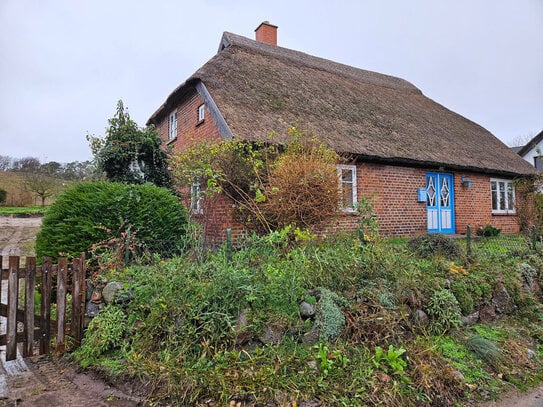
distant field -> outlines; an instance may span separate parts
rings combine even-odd
[[[5,205],[9,207],[29,207],[41,204],[41,199],[37,197],[25,188],[23,175],[21,173],[10,171],[0,171],[0,189],[3,189],[7,191],[7,196]],[[46,199],[45,204],[48,205],[54,201],[54,197]]]
[[[24,188],[24,181],[22,175],[18,173],[9,171],[0,172],[0,188],[7,191],[7,198],[5,204],[9,206],[25,206],[34,204],[34,199],[31,193]]]

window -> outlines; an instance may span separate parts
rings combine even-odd
[[[177,136],[177,112],[175,111],[170,114],[169,119],[169,141],[175,139]]]
[[[356,165],[338,165],[337,168],[338,173],[340,197],[339,204],[340,208],[344,211],[350,212],[355,211],[355,207],[357,202],[357,190],[356,169]]]
[[[190,188],[190,208],[191,212],[195,214],[199,214],[203,213],[203,200],[201,188],[201,184],[199,180],[193,182]]]
[[[514,188],[513,181],[509,180],[497,179],[491,179],[492,213],[515,213],[515,192]]]
[[[205,118],[205,105],[203,104],[198,107],[198,122],[202,122]]]

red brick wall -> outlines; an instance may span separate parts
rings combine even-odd
[[[173,151],[183,151],[193,140],[205,140],[212,141],[220,140],[219,132],[206,106],[205,117],[203,121],[198,122],[198,107],[205,102],[194,89],[194,92],[186,98],[184,102],[175,108],[170,110],[162,120],[156,126],[162,139],[169,146],[173,147]],[[174,140],[168,141],[169,133],[169,115],[175,110],[177,111],[177,136]]]
[[[518,219],[515,215],[497,214],[492,214],[491,192],[490,181],[491,176],[469,173],[460,173],[455,175],[455,209],[457,233],[466,233],[466,226],[470,224],[473,234],[479,226],[484,226],[488,224],[501,229],[503,233],[518,233],[519,229]],[[462,176],[472,181],[472,188],[466,188],[462,186],[461,181]]]
[[[364,163],[357,166],[357,194],[359,200],[364,197],[369,198],[377,214],[381,233],[386,236],[410,236],[427,231],[426,202],[417,202],[417,188],[425,188],[425,173],[430,170],[419,168],[400,167],[388,165]],[[489,224],[502,229],[503,233],[517,233],[519,229],[517,217],[513,215],[493,215],[491,209],[490,176],[468,173],[453,172],[454,181],[455,213],[456,234],[465,234],[467,225],[471,225],[474,234],[477,227]],[[356,215],[351,214],[339,215],[322,233],[329,233],[340,229],[354,231],[358,227]],[[463,187],[461,181],[462,176],[472,181],[472,188]]]

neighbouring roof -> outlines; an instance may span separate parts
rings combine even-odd
[[[172,93],[158,110],[149,119],[148,123],[156,123],[199,81],[203,82],[234,136],[252,140],[266,140],[269,133],[274,130],[279,140],[285,135],[288,127],[296,124],[320,138],[338,152],[352,154],[362,159],[397,164],[432,166],[514,176],[534,174],[534,168],[484,128],[423,95],[421,91],[411,83],[399,78],[356,68],[281,47],[266,44],[227,32],[222,37],[218,53]]]
[[[543,139],[543,131],[542,131],[534,137],[524,146],[517,152],[519,156],[524,157],[527,153],[538,145]]]

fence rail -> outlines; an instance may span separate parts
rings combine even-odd
[[[53,264],[50,258],[44,258],[41,265],[36,265],[36,257],[26,257],[25,267],[20,266],[20,256],[9,256],[8,269],[1,269],[0,290],[2,294],[0,304],[0,315],[5,318],[0,324],[5,326],[0,335],[0,345],[6,345],[6,360],[14,360],[17,356],[17,344],[22,343],[22,352],[25,357],[34,355],[37,347],[38,354],[46,354],[52,351],[64,352],[67,334],[72,338],[76,347],[82,340],[85,306],[86,286],[85,282],[86,272],[85,257],[83,253],[79,258],[74,258],[70,264],[66,258],[58,258],[58,264]],[[4,261],[0,255],[0,265]],[[39,341],[39,347],[35,346]]]

